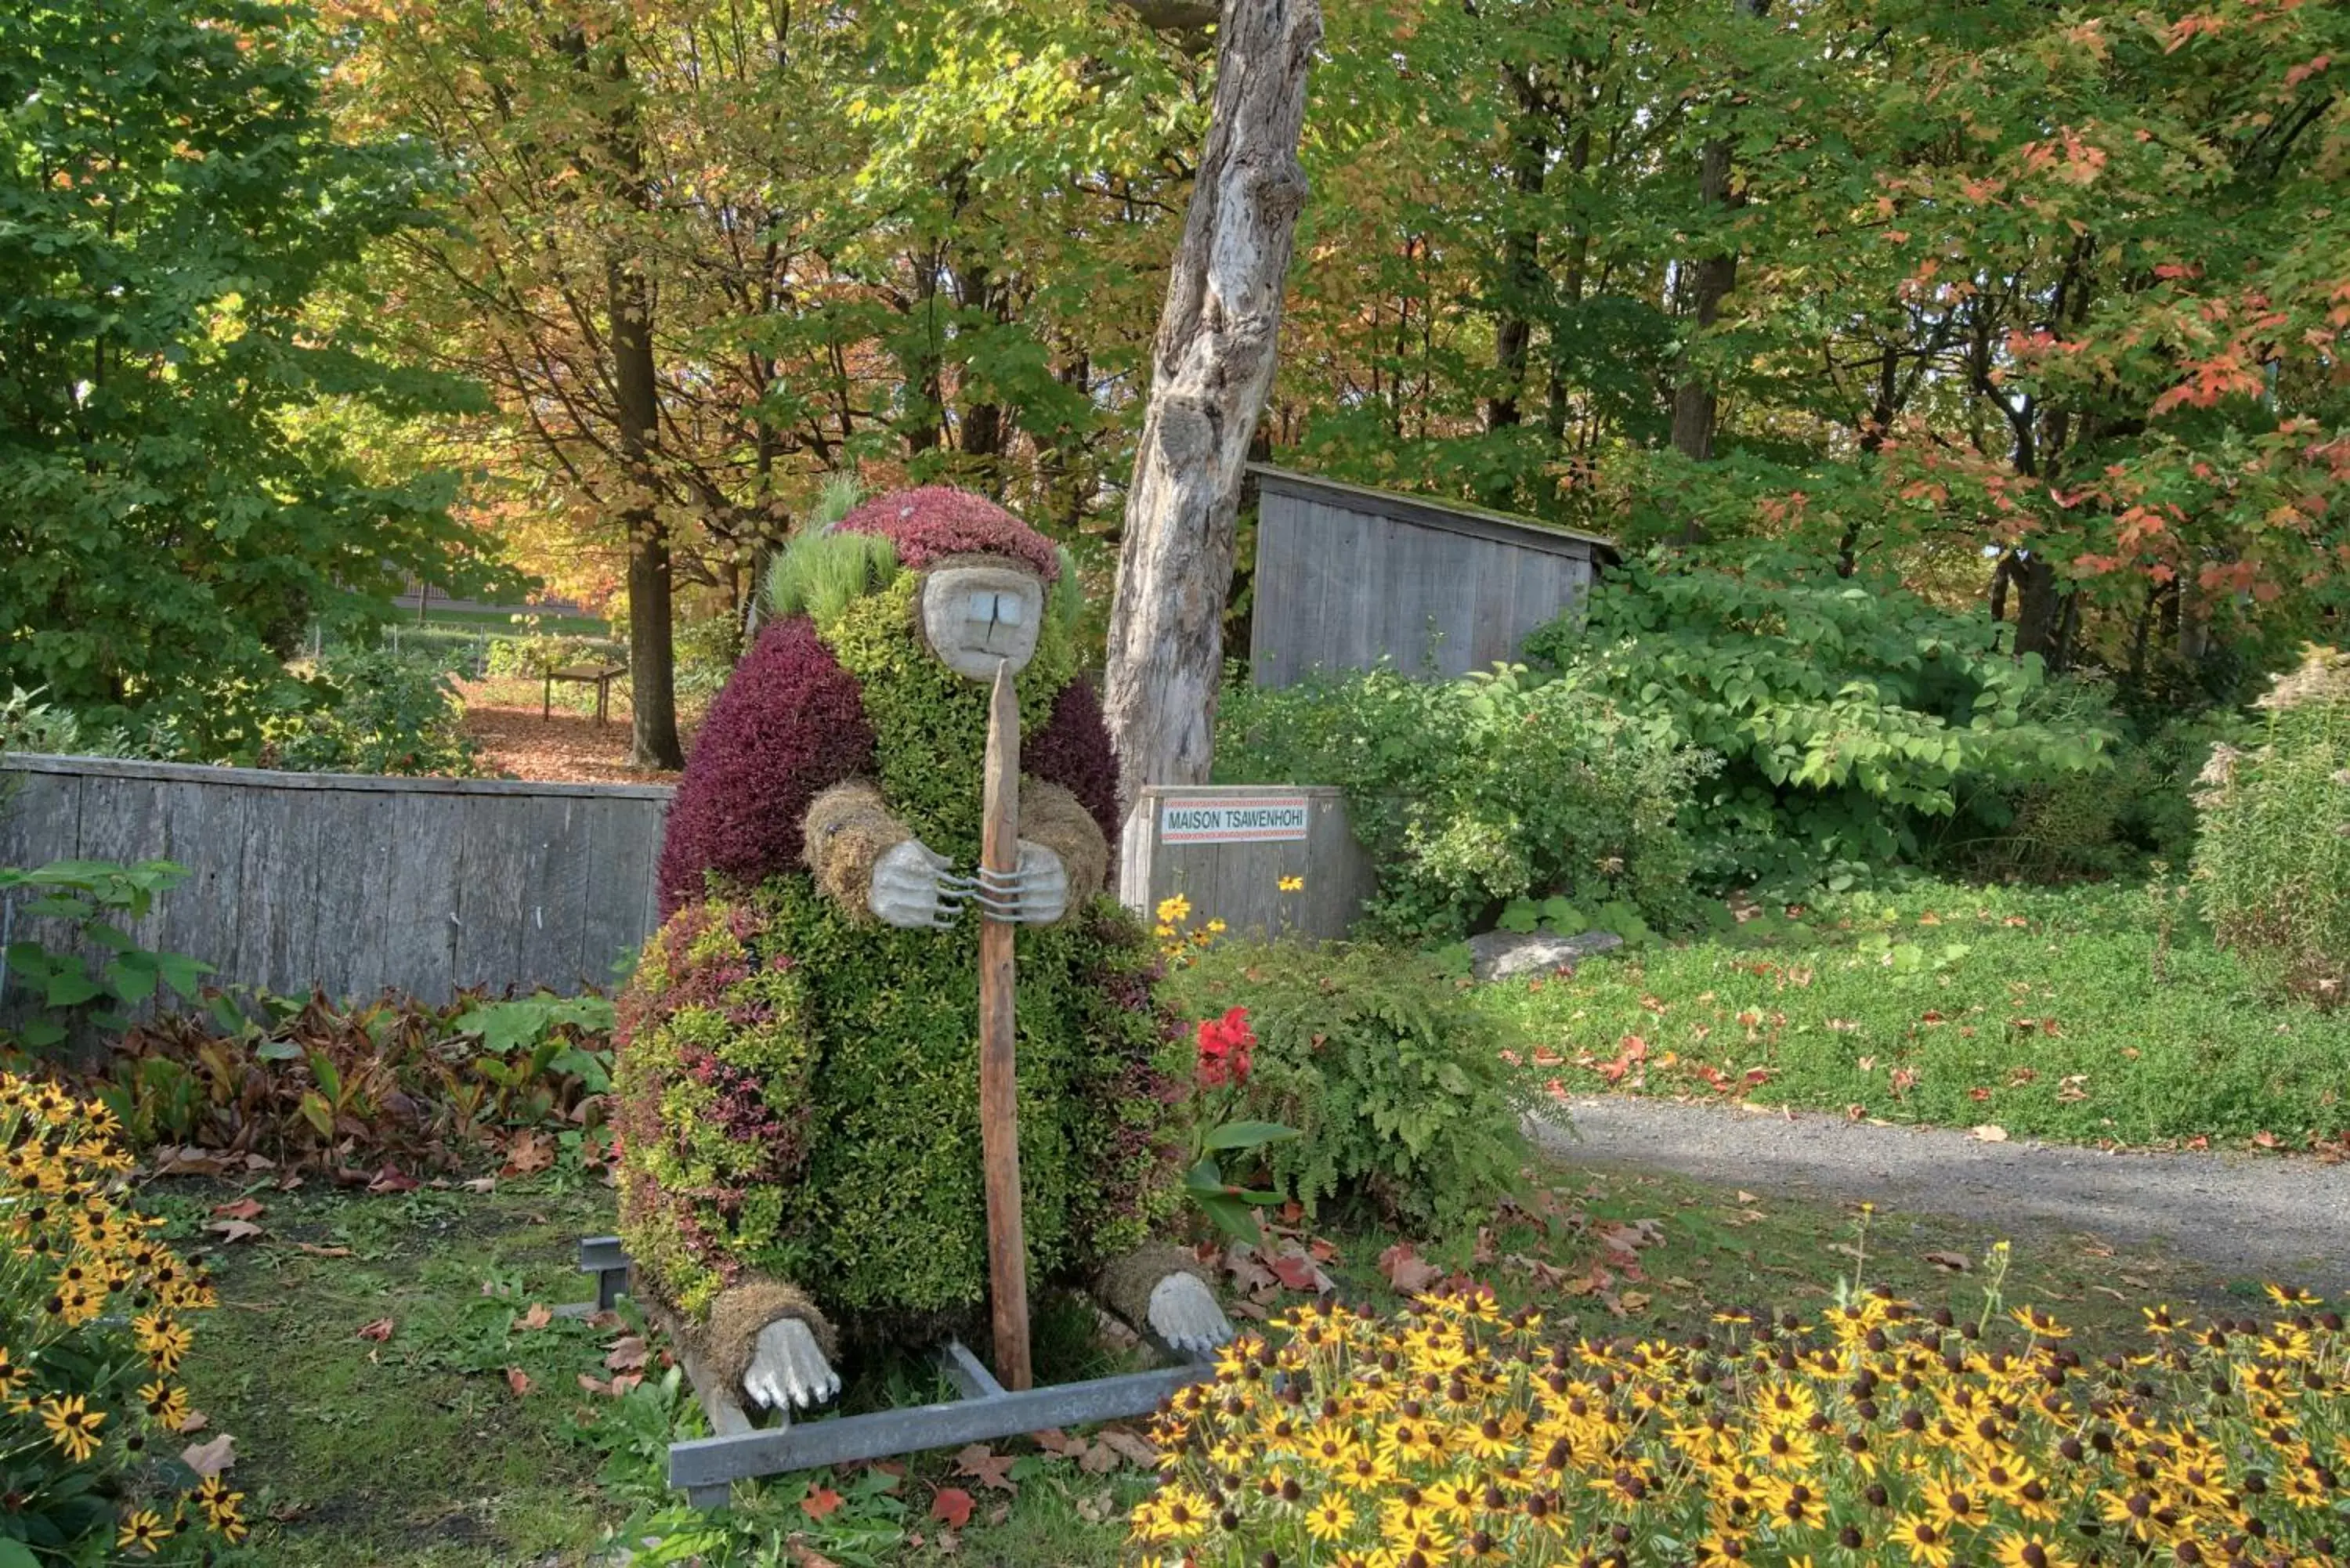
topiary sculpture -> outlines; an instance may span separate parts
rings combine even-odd
[[[1103,894],[1116,820],[1117,769],[1093,691],[1074,674],[1075,577],[1050,543],[983,498],[934,486],[879,498],[794,545],[770,576],[771,622],[714,702],[673,802],[659,873],[665,925],[648,945],[620,1006],[617,1087],[622,1235],[647,1297],[712,1376],[769,1407],[817,1404],[837,1390],[838,1322],[869,1337],[933,1332],[981,1314],[988,1275],[977,1101],[977,947],[959,917],[972,901],[1018,920],[1020,1161],[1030,1276],[1089,1276],[1111,1309],[1186,1351],[1222,1343],[1231,1332],[1187,1251],[1147,1242],[1174,1202],[1173,1159],[1161,1124],[1175,1093],[1154,1062],[1174,1033],[1151,992],[1157,959],[1146,933]],[[978,860],[988,684],[1003,659],[1015,670],[1024,733],[1019,869],[1007,878],[960,875]]]

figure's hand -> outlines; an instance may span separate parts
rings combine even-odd
[[[1059,855],[1045,846],[1024,838],[1018,841],[1019,853],[1016,869],[1008,874],[982,867],[976,883],[979,905],[984,912],[999,919],[1039,925],[1055,923],[1066,914],[1070,898],[1067,871]]]
[[[951,861],[910,837],[886,850],[873,867],[868,901],[871,912],[885,924],[906,929],[936,929],[951,925],[960,915],[963,902],[971,896],[969,880],[947,874]]]
[[[1220,1346],[1233,1338],[1233,1329],[1206,1284],[1192,1273],[1179,1271],[1164,1276],[1151,1291],[1147,1312],[1149,1330],[1169,1346],[1185,1355],[1200,1355]]]
[[[752,1361],[742,1380],[743,1391],[762,1407],[807,1408],[830,1400],[839,1393],[839,1380],[822,1352],[808,1324],[796,1317],[784,1317],[767,1324],[757,1337]]]

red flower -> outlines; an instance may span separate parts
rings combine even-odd
[[[1214,1087],[1228,1081],[1236,1085],[1245,1084],[1250,1069],[1250,1049],[1258,1042],[1249,1025],[1246,1008],[1233,1007],[1219,1020],[1203,1021],[1198,1025],[1199,1080],[1202,1086]]]

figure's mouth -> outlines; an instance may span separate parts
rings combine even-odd
[[[1009,657],[1020,652],[1027,609],[1020,594],[983,589],[970,595],[966,600],[964,618],[970,646],[979,650]]]

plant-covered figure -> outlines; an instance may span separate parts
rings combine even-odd
[[[976,904],[1017,919],[1019,1160],[1030,1277],[1091,1278],[1110,1307],[1180,1349],[1221,1344],[1230,1330],[1185,1251],[1146,1243],[1175,1197],[1164,1119],[1176,1095],[1155,1063],[1172,1033],[1151,992],[1157,963],[1148,936],[1103,894],[1117,811],[1117,771],[1094,692],[1074,675],[1075,576],[1050,543],[983,498],[934,486],[880,498],[795,543],[769,578],[770,621],[712,705],[672,805],[659,875],[666,924],[648,945],[620,1009],[617,1088],[622,1230],[640,1293],[663,1309],[706,1376],[768,1407],[816,1404],[836,1392],[840,1326],[865,1339],[929,1334],[980,1317],[989,1277],[978,1106]],[[1014,669],[1023,730],[1019,867],[1009,877],[977,876],[989,685],[1002,661]]]

